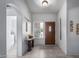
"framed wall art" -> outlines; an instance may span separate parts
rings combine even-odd
[[[73,21],[70,21],[70,32],[73,32]]]
[[[79,35],[79,23],[77,23],[76,26],[76,34]]]

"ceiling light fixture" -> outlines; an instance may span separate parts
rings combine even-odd
[[[43,0],[42,2],[42,6],[45,7],[49,6],[48,5],[48,1],[47,0]]]

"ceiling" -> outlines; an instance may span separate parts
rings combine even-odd
[[[31,12],[36,13],[54,13],[58,11],[61,7],[63,3],[65,0],[47,0],[48,2],[48,7],[44,8],[43,6],[42,8],[42,0],[25,0],[25,1],[29,8]]]

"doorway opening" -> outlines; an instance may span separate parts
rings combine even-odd
[[[40,32],[39,30],[40,34],[40,36],[39,34],[40,38],[44,38],[44,23],[42,22],[40,22]]]
[[[7,7],[6,10],[6,54],[7,56],[5,57],[17,57],[17,19],[16,12],[13,8],[9,7]]]

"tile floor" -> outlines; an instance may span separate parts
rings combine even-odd
[[[16,45],[8,51],[7,52],[7,58],[16,58],[17,56],[17,49]]]
[[[32,51],[27,53],[26,55],[22,56],[22,58],[74,58],[76,56],[66,56],[61,50],[61,49],[56,46],[35,46]],[[76,57],[78,57],[77,55]]]

